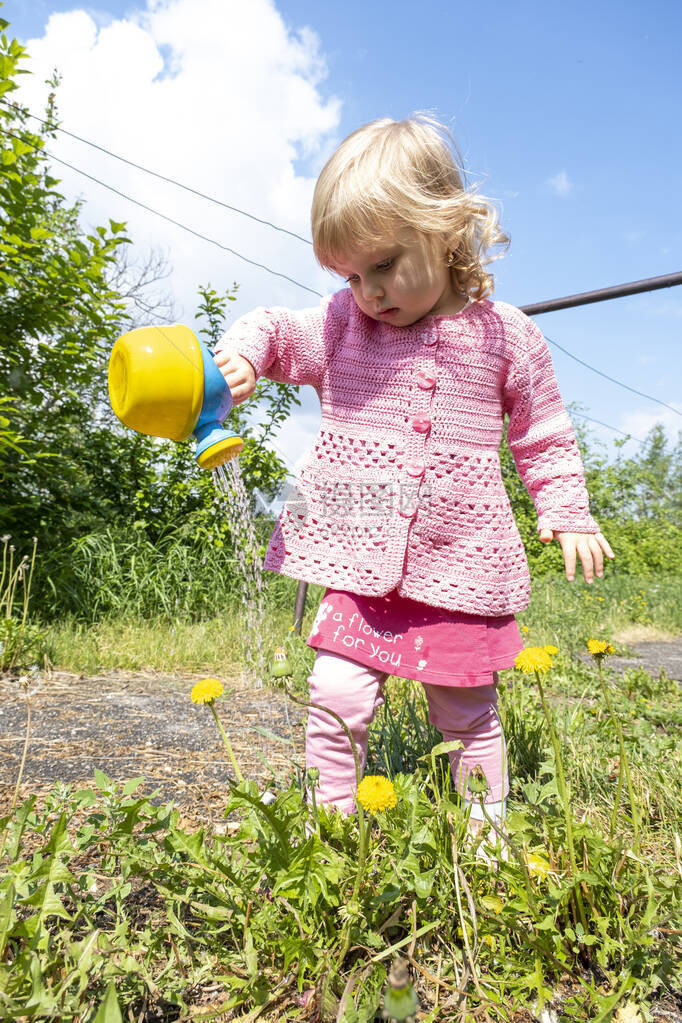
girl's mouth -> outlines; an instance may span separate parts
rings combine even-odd
[[[384,317],[389,316],[393,314],[398,312],[398,307],[393,307],[384,310],[380,310],[378,314],[379,316]]]

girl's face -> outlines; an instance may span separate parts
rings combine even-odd
[[[345,278],[360,309],[373,320],[403,327],[411,325],[428,315],[452,314],[461,311],[467,300],[456,290],[443,246],[413,230],[404,230],[394,241],[378,242],[376,248],[342,253],[335,262],[334,270]]]

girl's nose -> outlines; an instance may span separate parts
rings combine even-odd
[[[367,279],[362,282],[362,292],[364,300],[372,300],[382,295],[383,290],[377,280]]]

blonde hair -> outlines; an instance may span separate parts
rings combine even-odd
[[[473,300],[481,300],[493,291],[493,277],[483,267],[499,255],[487,255],[492,246],[508,246],[509,238],[499,229],[497,212],[491,201],[466,185],[454,139],[443,125],[426,115],[414,115],[403,121],[384,119],[371,122],[347,137],[324,166],[316,184],[312,206],[312,230],[315,255],[322,266],[333,269],[336,259],[345,253],[375,247],[377,242],[410,227],[437,245],[441,245],[459,289]]]

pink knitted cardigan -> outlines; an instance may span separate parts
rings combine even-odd
[[[408,328],[373,321],[359,310],[349,289],[343,289],[310,310],[259,309],[237,321],[218,344],[247,358],[258,376],[315,388],[321,401],[322,425],[270,540],[264,567],[300,579],[365,595],[383,596],[396,588],[400,595],[434,606],[495,617],[525,608],[529,594],[529,575],[525,554],[501,477],[498,453],[505,413],[509,414],[508,439],[519,473],[538,510],[538,528],[596,533],[599,528],[590,514],[580,454],[558,390],[548,349],[538,328],[520,310],[503,302],[475,302],[454,316],[428,316]]]

